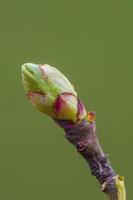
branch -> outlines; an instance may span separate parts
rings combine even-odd
[[[126,199],[125,194],[125,189],[124,185],[123,178],[116,174],[108,160],[107,155],[105,155],[99,143],[99,142],[96,131],[96,124],[94,120],[91,124],[86,120],[83,120],[76,123],[70,127],[69,128],[70,122],[62,121],[60,121],[60,120],[56,122],[64,129],[66,138],[68,139],[68,141],[74,145],[79,153],[82,155],[89,165],[91,170],[92,175],[96,177],[99,182],[101,186],[101,191],[105,192],[110,199],[111,200],[124,200]]]
[[[89,164],[92,175],[94,175],[99,182],[101,186],[101,190],[107,195],[108,199],[113,200],[126,200],[125,188],[124,183],[124,178],[116,174],[111,165],[106,155],[103,151],[100,144],[97,136],[96,125],[95,121],[96,117],[94,112],[88,112],[87,114],[85,107],[82,102],[78,99],[77,94],[74,88],[66,77],[62,74],[55,68],[48,65],[39,65],[28,63],[22,66],[22,77],[26,94],[28,98],[34,106],[40,111],[50,116],[60,127],[64,129],[67,140],[75,146],[77,150],[84,158],[87,162]]]

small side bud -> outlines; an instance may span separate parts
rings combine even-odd
[[[96,116],[95,112],[91,111],[87,113],[87,117],[86,117],[89,122],[91,123],[96,120]]]

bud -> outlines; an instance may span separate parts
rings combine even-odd
[[[40,65],[29,63],[25,63],[27,64],[22,65],[22,79],[24,86],[25,91],[27,96],[33,105],[35,107],[40,111],[56,119],[66,120],[70,120],[74,121],[84,119],[86,116],[86,111],[84,107],[80,101],[78,100],[76,91],[75,91],[73,86],[65,76],[59,71],[57,69],[46,64],[42,65]]]
[[[91,123],[96,120],[96,116],[95,112],[91,111],[87,113],[87,115],[86,119]]]

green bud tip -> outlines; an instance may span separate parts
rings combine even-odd
[[[25,63],[27,64],[22,65],[22,79],[26,95],[33,105],[35,107],[40,111],[52,117],[53,118],[61,120],[70,120],[74,122],[78,120],[81,120],[85,118],[87,113],[81,101],[77,98],[77,94],[73,86],[67,78],[59,71],[55,68],[47,64],[42,65],[29,63]]]

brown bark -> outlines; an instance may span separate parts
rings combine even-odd
[[[112,168],[110,163],[108,160],[107,155],[105,155],[100,145],[98,137],[96,131],[96,125],[94,120],[91,124],[86,120],[79,121],[74,124],[69,121],[58,120],[57,123],[63,128],[65,132],[65,136],[69,142],[73,144],[76,148],[78,152],[82,155],[89,165],[91,170],[92,175],[96,177],[99,182],[101,186],[101,190],[107,194],[111,200],[118,200],[117,189],[115,180],[116,174]]]

